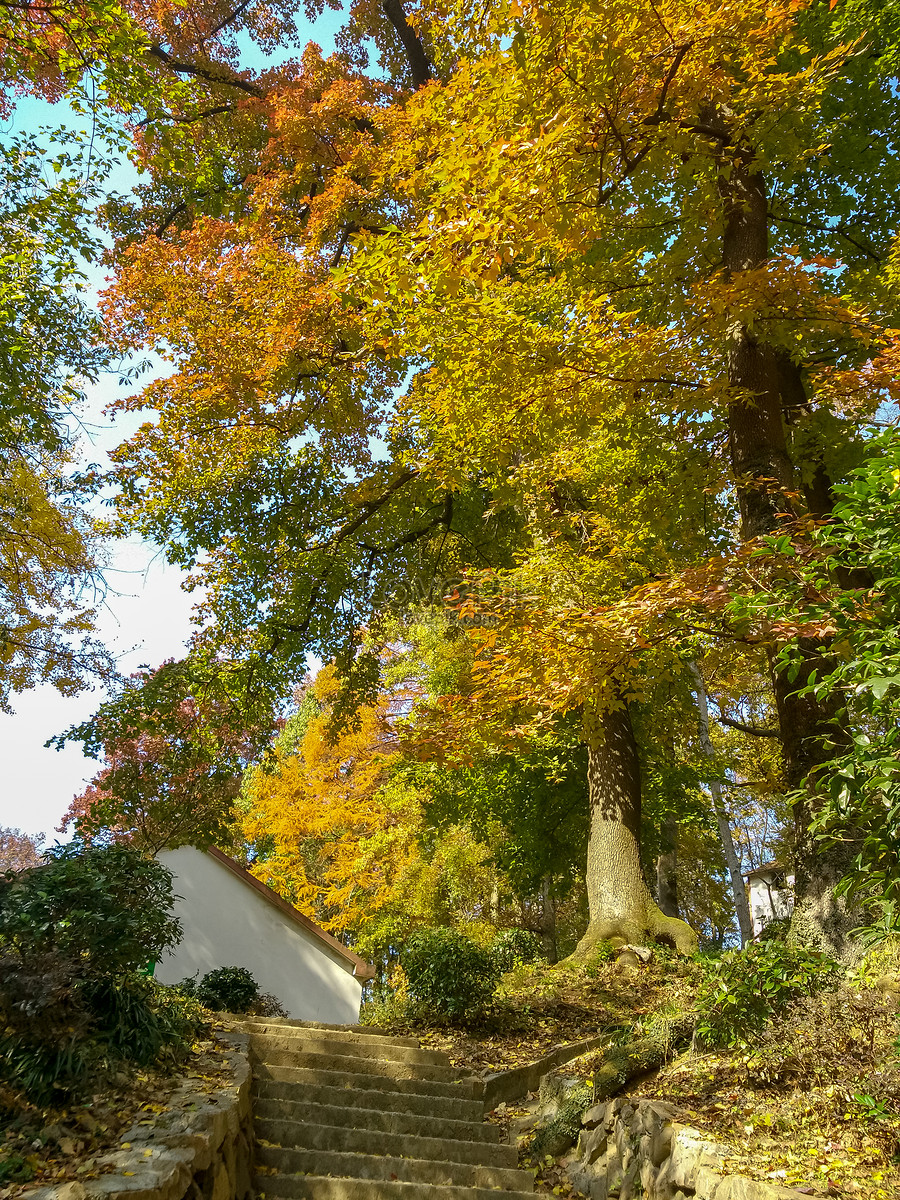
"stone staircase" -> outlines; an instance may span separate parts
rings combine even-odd
[[[282,1020],[245,1020],[238,1026],[249,1035],[255,1089],[254,1121],[257,1144],[257,1194],[265,1200],[521,1200],[534,1194],[532,1173],[516,1169],[516,1147],[499,1144],[499,1131],[482,1121],[481,1081],[462,1078],[443,1053],[421,1049],[415,1039],[387,1036],[377,1030]]]

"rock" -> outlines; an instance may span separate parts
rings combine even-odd
[[[900,976],[889,974],[881,977],[875,982],[874,987],[882,993],[886,1002],[896,1010],[900,1010]]]
[[[102,1127],[100,1121],[91,1113],[87,1109],[74,1114],[74,1119],[76,1123],[80,1128],[88,1133],[92,1134]]]
[[[582,1127],[589,1129],[593,1129],[600,1125],[605,1125],[607,1116],[608,1105],[606,1103],[594,1104],[582,1114]]]
[[[531,1113],[511,1119],[508,1126],[508,1139],[509,1143],[514,1145],[532,1133],[538,1123],[539,1118],[536,1113]]]
[[[576,1154],[579,1161],[585,1166],[594,1164],[600,1156],[606,1152],[608,1141],[607,1131],[602,1127],[583,1131],[579,1137]]]
[[[650,962],[654,956],[653,950],[645,946],[632,944],[628,944],[622,948],[637,956],[641,962],[646,963]]]
[[[625,1169],[618,1192],[619,1200],[632,1200],[636,1195],[640,1195],[641,1188],[640,1173],[641,1161],[636,1157]]]

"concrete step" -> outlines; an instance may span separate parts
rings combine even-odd
[[[306,1124],[351,1127],[355,1129],[464,1141],[475,1141],[492,1144],[500,1141],[500,1129],[496,1126],[481,1122],[480,1108],[473,1103],[473,1111],[469,1119],[456,1119],[433,1114],[432,1101],[425,1102],[421,1112],[387,1110],[340,1104],[341,1094],[335,1096],[336,1103],[309,1102],[304,1091],[302,1101],[283,1098],[259,1098],[254,1105],[254,1115],[258,1120],[275,1121],[302,1122]]]
[[[314,1150],[375,1156],[382,1155],[449,1163],[496,1167],[517,1167],[517,1147],[505,1144],[491,1144],[480,1141],[452,1139],[353,1127],[345,1125],[310,1124],[290,1120],[257,1118],[254,1123],[257,1140],[287,1149]]]
[[[435,1183],[404,1183],[399,1180],[340,1180],[320,1175],[258,1175],[253,1182],[260,1200],[525,1200],[529,1196],[534,1200],[534,1186],[520,1192],[500,1192],[495,1188],[446,1187]]]
[[[280,1018],[251,1018],[232,1018],[229,1023],[250,1034],[270,1032],[274,1035],[309,1035],[329,1040],[354,1041],[363,1044],[382,1044],[419,1048],[420,1042],[415,1037],[394,1035],[379,1027],[327,1025]]]
[[[391,1181],[361,1180],[315,1176],[275,1176],[259,1175],[253,1180],[259,1200],[527,1200],[534,1197],[533,1184],[519,1191],[502,1191],[477,1187],[410,1183],[397,1180]]]
[[[369,1074],[380,1077],[452,1084],[461,1079],[462,1071],[454,1067],[424,1063],[415,1063],[358,1057],[352,1054],[305,1052],[277,1049],[264,1045],[258,1050],[252,1049],[251,1062],[255,1059],[264,1067],[301,1068],[338,1073]]]
[[[273,1061],[273,1054],[289,1054],[306,1056],[311,1054],[348,1056],[354,1058],[450,1068],[450,1059],[445,1053],[413,1047],[334,1036],[327,1038],[319,1037],[317,1031],[298,1030],[286,1033],[276,1032],[249,1032],[249,1044],[252,1052],[256,1053],[263,1061]]]
[[[272,1079],[259,1079],[255,1081],[256,1109],[262,1104],[274,1103],[279,1109],[285,1106],[301,1108],[305,1105],[337,1107],[344,1112],[380,1110],[387,1116],[408,1116],[415,1120],[423,1118],[463,1122],[479,1122],[483,1115],[483,1105],[480,1099],[470,1099],[457,1092],[449,1096],[410,1090],[379,1090],[372,1077],[363,1077],[370,1086],[356,1089],[347,1085],[346,1077],[341,1077],[337,1083],[325,1084],[302,1080],[297,1082]],[[317,1072],[308,1072],[307,1076],[315,1076]]]
[[[257,1144],[257,1161],[263,1168],[272,1168],[280,1175],[329,1175],[358,1180],[378,1180],[503,1189],[523,1191],[534,1182],[531,1173],[513,1168],[337,1151],[294,1149]]]
[[[482,1081],[470,1079],[453,1082],[429,1077],[425,1078],[414,1072],[400,1076],[381,1074],[361,1069],[366,1064],[350,1059],[329,1058],[326,1066],[305,1059],[303,1066],[272,1064],[256,1060],[253,1064],[253,1073],[258,1081],[270,1080],[315,1086],[348,1087],[371,1091],[393,1092],[468,1100],[478,1100],[483,1093]]]

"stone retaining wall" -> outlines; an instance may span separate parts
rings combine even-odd
[[[567,1173],[575,1187],[591,1200],[712,1200],[809,1200],[803,1193],[777,1185],[723,1173],[727,1148],[690,1126],[679,1123],[675,1107],[660,1101],[621,1097],[590,1107],[582,1116],[582,1130],[575,1150],[567,1164]]]
[[[229,1033],[226,1038],[233,1048],[226,1056],[233,1078],[226,1086],[213,1089],[197,1078],[184,1081],[166,1100],[166,1111],[124,1133],[120,1148],[98,1158],[98,1166],[107,1172],[94,1179],[46,1187],[26,1193],[22,1200],[252,1200],[253,1141],[251,1109],[251,1079],[246,1034]]]
[[[573,1043],[556,1046],[543,1057],[523,1065],[498,1072],[492,1072],[483,1076],[483,1097],[486,1114],[503,1102],[511,1102],[531,1091],[537,1091],[543,1079],[555,1069],[592,1050],[608,1043],[608,1034],[592,1036]]]

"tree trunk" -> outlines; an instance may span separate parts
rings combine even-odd
[[[617,945],[662,940],[689,954],[696,949],[697,937],[685,922],[664,915],[653,900],[643,878],[640,849],[641,781],[637,747],[628,706],[624,702],[614,712],[586,707],[583,721],[588,749],[588,777],[591,817],[586,876],[590,920],[588,928],[575,951],[577,957],[585,956],[602,939]]]
[[[558,960],[558,951],[556,935],[556,908],[553,894],[551,877],[547,875],[542,878],[541,896],[542,904],[542,912],[541,935],[545,956],[549,964],[555,964]]]
[[[735,391],[728,410],[730,456],[737,487],[743,539],[747,540],[772,532],[777,525],[777,514],[785,509],[784,490],[793,486],[793,469],[789,458],[782,409],[782,382],[778,356],[739,319],[733,319],[726,331],[725,360],[728,382]],[[723,265],[726,275],[762,267],[768,258],[768,201],[764,176],[754,166],[750,148],[729,157],[730,172],[719,174],[719,190],[723,205]]]
[[[677,918],[680,916],[678,895],[677,872],[677,819],[671,814],[666,817],[662,827],[661,850],[656,862],[657,886],[657,902],[664,915]]]
[[[723,801],[720,781],[715,779],[708,781],[718,827],[720,841],[730,876],[742,946],[747,944],[753,937],[752,918],[740,864],[735,848],[729,820]],[[702,675],[696,663],[690,662],[689,668],[694,680],[699,721],[699,732],[701,747],[705,756],[712,759],[714,752],[710,736],[707,696]]]
[[[794,487],[793,469],[788,456],[783,411],[796,403],[802,383],[796,364],[756,337],[741,320],[735,318],[726,332],[725,363],[728,382],[736,392],[728,407],[729,444],[740,509],[742,537],[747,540],[775,532],[788,501],[785,491]],[[796,903],[791,934],[805,944],[813,944],[842,958],[853,952],[846,936],[860,917],[833,893],[852,855],[845,847],[828,847],[810,837],[808,830],[814,806],[814,768],[829,756],[822,741],[830,732],[833,713],[814,696],[799,697],[797,693],[813,662],[792,681],[784,671],[773,671],[773,686],[780,725],[786,783],[789,788],[804,787],[804,795],[794,809],[794,859]],[[756,165],[751,147],[730,145],[726,123],[718,113],[714,119],[722,130],[724,153],[718,188],[723,206],[723,265],[727,274],[763,267],[768,257],[768,198],[764,176]],[[826,480],[821,474],[809,499],[820,511],[828,511],[830,501],[823,493]]]

